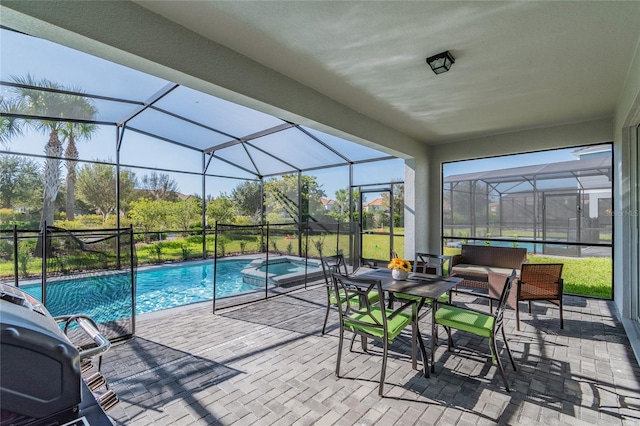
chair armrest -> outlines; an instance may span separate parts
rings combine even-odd
[[[463,310],[472,312],[488,316],[492,316],[492,314],[485,311],[480,310],[472,308],[471,308],[465,306],[464,308],[458,308]]]
[[[484,294],[469,291],[463,293],[476,297],[478,297],[484,299],[498,302],[500,298],[485,294]]]
[[[404,303],[398,308],[393,311],[387,318],[392,319],[405,310],[409,307],[411,307],[418,302],[413,300],[409,300]]]
[[[478,297],[495,301],[499,301],[499,298],[497,297],[485,294],[472,291],[464,290],[453,290],[458,294],[463,294],[475,297]]]
[[[454,266],[460,263],[463,263],[463,258],[461,254],[455,254],[457,255],[453,255],[451,259],[451,266]]]

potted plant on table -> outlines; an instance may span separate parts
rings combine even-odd
[[[392,272],[392,277],[396,280],[403,280],[407,279],[408,275],[411,270],[411,264],[406,260],[396,256],[394,256],[389,263],[388,267]]]

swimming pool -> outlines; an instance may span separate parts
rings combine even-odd
[[[47,308],[53,316],[82,313],[90,316],[100,323],[131,317],[130,280],[126,273],[60,280],[47,282]],[[136,275],[136,315],[213,299],[213,265],[210,261],[186,265],[164,265],[160,267],[141,268]],[[256,290],[256,286],[244,283],[240,271],[249,264],[251,260],[228,260],[217,262],[216,298],[228,296]],[[21,285],[20,288],[41,300],[41,284]]]

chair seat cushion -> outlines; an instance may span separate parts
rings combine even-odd
[[[369,302],[372,303],[376,302],[379,300],[379,296],[377,292],[378,291],[371,291],[368,295]],[[337,305],[337,299],[335,295],[335,291],[330,292],[329,300],[330,298],[330,303],[334,305]],[[359,304],[358,303],[357,299],[352,299],[352,305],[356,306]],[[344,302],[346,298],[342,297],[342,302]]]
[[[369,326],[351,321],[352,319],[358,321],[372,324],[376,324],[370,315],[354,313],[344,319],[344,325],[353,331],[358,330],[381,339],[383,338],[383,330],[381,326]],[[391,319],[387,319],[388,333],[388,341],[390,342],[399,335],[402,330],[412,321],[412,317],[410,313],[402,312]],[[378,322],[382,323],[382,313],[381,309],[377,307],[371,307],[371,314]],[[385,309],[387,318],[394,312],[390,309]]]
[[[488,315],[467,310],[450,305],[444,305],[436,310],[435,317],[436,323],[456,329],[472,333],[481,336],[489,338],[492,332],[495,319],[492,315]]]

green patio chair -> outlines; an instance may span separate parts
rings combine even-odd
[[[328,322],[329,312],[332,306],[337,307],[338,301],[334,289],[334,285],[332,279],[332,273],[338,273],[342,275],[348,275],[347,266],[343,254],[337,254],[337,255],[322,257],[321,262],[324,274],[327,296],[327,301],[325,317],[322,330],[322,335],[325,334],[327,322]],[[372,303],[378,300],[378,294],[374,292],[370,295]]]
[[[388,348],[406,327],[410,326],[415,329],[422,356],[424,376],[429,377],[428,360],[424,343],[418,327],[418,321],[414,314],[416,301],[408,300],[395,310],[386,308],[380,280],[365,279],[337,274],[332,275],[336,294],[340,294],[345,299],[345,303],[338,304],[340,319],[340,334],[335,375],[340,378],[340,367],[344,336],[345,331],[349,331],[366,339],[370,338],[381,342],[383,347],[383,357],[379,385],[379,395],[383,397],[383,389],[387,363]],[[370,301],[374,292],[381,296],[374,302]]]
[[[443,276],[450,276],[451,262],[451,256],[432,254],[428,253],[416,252],[412,268],[412,273],[433,274]],[[423,319],[431,312],[432,306],[432,300],[426,299],[417,315],[419,320]],[[416,296],[406,295],[401,293],[393,293],[393,299],[406,300],[413,300],[418,303],[416,307],[420,306],[421,297]],[[448,292],[440,296],[437,300],[440,303],[450,303],[450,293]],[[436,344],[438,340],[437,332],[432,338],[436,339]]]
[[[429,253],[417,252],[415,254],[413,266],[413,272],[428,274],[434,274],[442,276],[451,276],[451,256],[434,254]]]
[[[496,335],[501,332],[513,368],[517,371],[517,369],[505,335],[503,324],[505,307],[513,282],[517,278],[515,269],[510,276],[489,272],[489,280],[504,280],[505,284],[499,299],[497,308],[493,314],[489,314],[472,309],[455,306],[447,304],[437,306],[435,314],[435,321],[446,329],[448,336],[448,350],[450,351],[453,345],[451,329],[472,333],[476,335],[488,338],[492,361],[496,361],[507,391],[510,391],[496,344]],[[477,297],[483,297],[483,295],[474,295]]]

